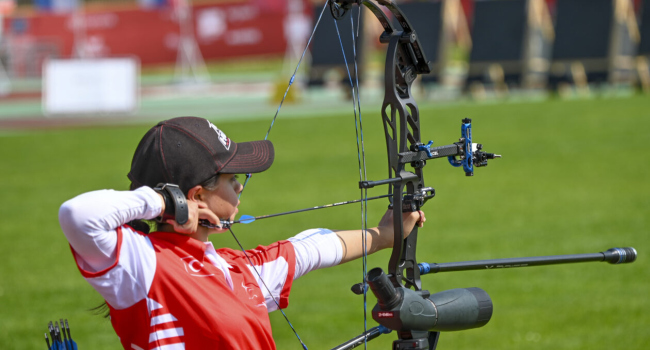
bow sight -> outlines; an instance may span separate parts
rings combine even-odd
[[[371,1],[367,0],[329,0],[328,5],[333,16],[337,20],[345,16],[353,4],[363,5],[369,9],[380,22],[384,30],[379,39],[383,43],[388,44],[384,76],[385,82],[385,94],[381,112],[386,140],[389,168],[387,179],[376,181],[359,181],[359,188],[366,189],[381,185],[388,185],[391,196],[391,207],[394,211],[394,245],[386,274],[379,268],[372,269],[366,276],[365,283],[353,286],[352,291],[363,295],[369,286],[378,301],[372,312],[373,317],[380,325],[333,349],[351,349],[392,330],[398,331],[398,340],[393,342],[393,349],[436,349],[440,331],[464,330],[483,326],[490,320],[492,313],[492,303],[488,293],[478,288],[455,289],[434,294],[422,289],[420,275],[432,272],[457,271],[480,268],[489,269],[496,267],[518,267],[591,261],[607,261],[611,263],[627,263],[636,260],[636,251],[632,248],[615,248],[602,253],[578,255],[507,259],[443,264],[418,264],[415,257],[417,241],[417,227],[404,239],[402,212],[418,211],[429,198],[435,197],[435,189],[425,186],[422,172],[427,160],[446,157],[453,167],[462,167],[466,176],[473,176],[475,167],[487,166],[488,160],[502,157],[496,154],[483,152],[481,144],[473,143],[471,118],[462,120],[460,141],[449,145],[434,147],[432,141],[421,143],[419,110],[410,90],[418,74],[427,74],[431,72],[431,63],[427,60],[416,32],[404,14],[393,2],[386,0]],[[398,31],[378,4],[387,8],[402,29]]]

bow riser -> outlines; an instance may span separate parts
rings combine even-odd
[[[382,117],[386,139],[389,168],[389,178],[395,177],[402,180],[391,185],[393,194],[394,244],[388,267],[388,274],[394,286],[402,286],[402,281],[406,281],[406,288],[412,286],[421,291],[421,284],[415,256],[415,249],[417,241],[417,228],[413,230],[408,238],[404,239],[402,212],[420,210],[419,206],[412,203],[404,203],[403,193],[411,197],[424,187],[422,167],[415,167],[413,172],[406,171],[406,163],[400,161],[399,154],[407,152],[413,149],[414,145],[420,144],[420,127],[419,110],[415,101],[411,95],[411,86],[416,76],[411,68],[412,64],[402,45],[403,32],[393,32],[390,37],[386,59],[385,78],[385,95],[382,110]]]

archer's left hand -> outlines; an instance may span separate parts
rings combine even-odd
[[[365,236],[366,242],[366,250],[367,254],[371,254],[382,249],[391,248],[393,245],[394,237],[393,214],[392,210],[388,210],[381,219],[378,226],[373,228],[369,228],[365,233],[361,230],[335,231],[341,241],[343,248],[343,254],[342,263],[360,258],[364,253],[364,247],[360,238]],[[421,211],[402,213],[404,239],[408,236],[416,225],[421,228],[426,220],[424,213]]]
[[[426,222],[426,218],[424,213],[421,209],[420,211],[402,213],[403,230],[404,234],[404,238],[408,237],[408,236],[416,225],[419,227],[423,227],[424,222]],[[380,221],[378,227],[383,231],[388,230],[392,232],[394,227],[393,218],[393,211],[390,209],[386,211],[386,212]]]

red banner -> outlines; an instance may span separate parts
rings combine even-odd
[[[55,52],[58,57],[74,57],[75,44],[83,49],[87,57],[99,57],[134,55],[139,57],[142,64],[173,63],[177,58],[180,34],[180,27],[177,13],[171,6],[167,8],[147,10],[137,8],[116,10],[88,10],[82,14],[35,14],[27,16],[8,18],[5,30],[11,42],[22,45],[21,51],[31,51],[24,48],[30,45],[45,45],[49,47],[48,52]],[[277,6],[262,6],[259,0],[246,1],[221,2],[214,4],[204,4],[193,6],[191,13],[192,18],[191,29],[202,54],[206,60],[266,54],[283,54],[287,44],[285,37],[284,22],[288,12],[286,8]],[[303,13],[309,13],[310,9],[307,5]],[[85,31],[78,29],[85,24]]]

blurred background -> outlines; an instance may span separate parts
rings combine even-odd
[[[263,138],[277,112],[278,118],[269,136],[276,148],[276,162],[268,172],[254,176],[241,199],[240,214],[261,215],[359,198],[351,81],[358,78],[369,178],[379,180],[386,176],[385,144],[380,116],[386,46],[378,41],[383,28],[369,11],[355,9],[336,26],[326,7],[308,49],[304,50],[326,2],[301,0],[0,0],[0,180],[3,185],[0,208],[0,346],[7,349],[45,349],[43,337],[48,321],[67,318],[80,349],[120,349],[109,321],[89,310],[103,302],[78,273],[57,220],[58,206],[80,193],[103,188],[126,190],[131,156],[142,135],[159,120],[188,115],[208,118],[237,142]],[[433,140],[438,147],[458,140],[461,118],[473,118],[475,140],[485,145],[484,150],[504,155],[469,178],[443,161],[431,162],[424,172],[427,184],[437,189],[437,197],[426,204],[428,222],[419,235],[418,261],[436,262],[598,252],[617,246],[634,246],[640,255],[632,265],[583,264],[422,276],[424,287],[434,292],[461,287],[481,287],[490,294],[496,307],[490,324],[478,330],[442,334],[438,349],[604,349],[611,348],[646,349],[650,341],[650,270],[645,253],[650,249],[650,190],[646,152],[650,122],[650,0],[441,0],[397,2],[416,30],[433,70],[415,81],[413,92],[420,108],[423,141]],[[288,316],[310,349],[329,349],[363,332],[363,299],[348,290],[361,279],[361,264],[355,262],[304,276],[294,284]],[[345,206],[233,227],[246,249],[288,238],[307,228],[351,229],[361,227],[358,206]],[[278,349],[301,348],[280,315],[271,314]],[[388,204],[377,200],[369,205],[368,223],[375,225]],[[370,256],[369,266],[386,268],[390,251]],[[371,349],[388,349],[395,335],[385,335],[368,344]],[[236,248],[230,236],[211,237],[216,246]],[[285,98],[286,88],[294,73],[296,78]],[[370,196],[383,194],[386,188],[375,188]]]

